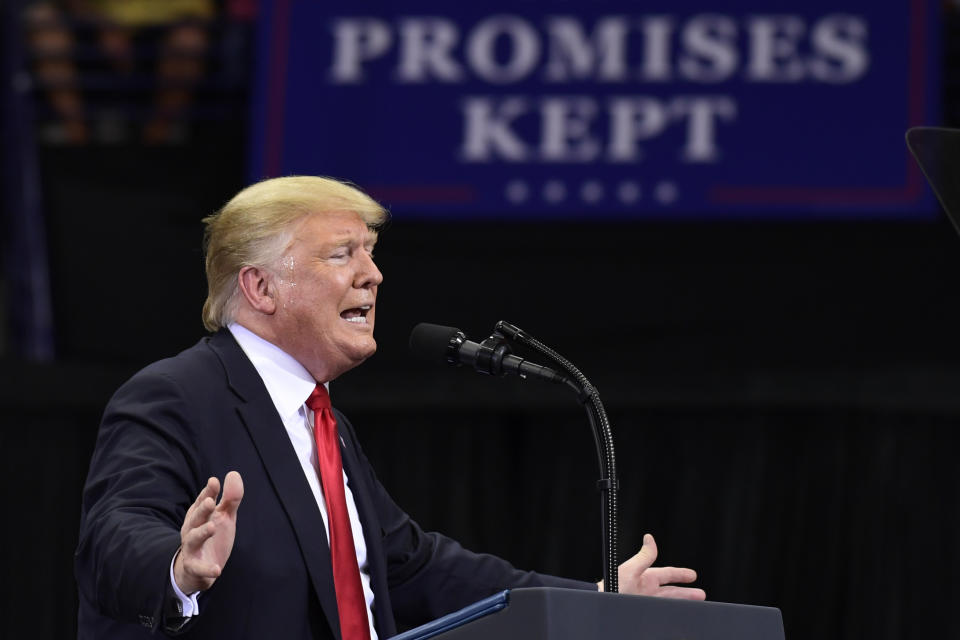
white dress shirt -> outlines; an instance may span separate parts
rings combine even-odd
[[[261,377],[287,432],[320,511],[329,542],[329,521],[318,470],[316,445],[313,435],[313,413],[304,405],[317,383],[305,368],[290,355],[237,323],[231,323],[228,328]],[[370,584],[366,545],[356,506],[346,473],[344,471],[344,484],[346,501],[364,596],[366,601],[368,621],[372,640],[377,640],[372,611],[374,597]],[[173,577],[171,562],[171,581],[180,600],[184,617],[195,615],[200,612],[195,594],[186,595],[179,590]]]

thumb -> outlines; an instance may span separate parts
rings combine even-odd
[[[656,560],[658,552],[657,546],[654,537],[648,533],[644,535],[642,547],[636,555],[627,562],[631,564],[632,571],[642,572],[651,567]]]
[[[225,477],[223,491],[220,502],[217,507],[218,510],[226,513],[231,516],[236,513],[244,494],[244,489],[242,479],[239,473],[235,471],[229,471]]]

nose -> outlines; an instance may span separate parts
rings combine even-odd
[[[378,286],[383,280],[383,276],[373,259],[372,255],[365,251],[361,251],[360,264],[355,282],[356,288],[370,288]]]

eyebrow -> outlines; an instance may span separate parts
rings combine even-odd
[[[375,246],[378,240],[376,235],[369,236],[366,238],[356,238],[353,234],[345,233],[333,238],[326,242],[322,243],[321,247],[323,250],[352,245],[357,245],[365,247],[371,247]]]

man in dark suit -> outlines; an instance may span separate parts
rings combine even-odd
[[[398,623],[419,624],[504,588],[542,585],[596,590],[597,585],[519,571],[500,558],[469,552],[442,535],[424,532],[388,497],[363,454],[349,420],[329,405],[327,383],[367,359],[377,348],[373,336],[377,289],[383,278],[371,257],[378,230],[388,215],[375,201],[349,185],[323,178],[295,177],[264,181],[244,190],[206,222],[208,295],[203,322],[214,334],[175,357],[152,364],[121,387],[106,409],[86,485],[76,566],[80,595],[79,638],[138,638],[157,630],[204,638],[335,638],[363,640],[393,636]],[[620,568],[621,591],[702,599],[702,590],[670,585],[696,579],[690,569],[651,568],[657,549],[648,535],[640,552]]]

